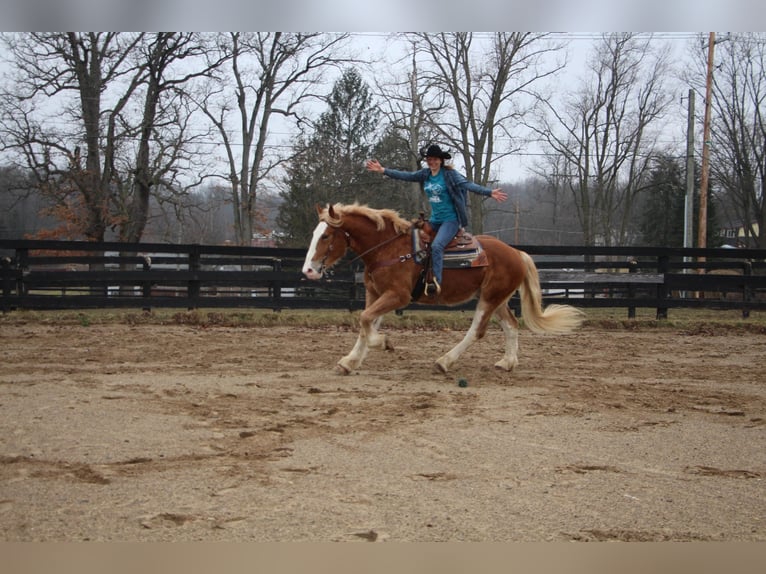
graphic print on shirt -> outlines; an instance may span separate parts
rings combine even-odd
[[[428,196],[430,203],[441,203],[443,193],[446,191],[443,177],[438,177],[430,176],[424,185],[424,189]]]

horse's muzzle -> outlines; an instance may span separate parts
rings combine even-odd
[[[318,280],[322,277],[323,273],[323,269],[321,268],[318,270],[311,266],[304,267],[302,272],[308,279],[313,280]]]

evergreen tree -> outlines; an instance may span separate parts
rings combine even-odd
[[[396,210],[405,218],[415,218],[421,212],[427,213],[430,208],[427,198],[420,183],[408,183],[381,176],[382,175],[368,172],[369,181],[365,190],[366,201],[371,207],[380,208],[388,208]],[[371,156],[378,160],[384,166],[407,171],[411,170],[413,155],[419,161],[419,152],[410,150],[407,136],[403,137],[395,128],[389,126],[383,134],[380,140],[375,146]]]
[[[640,228],[643,244],[648,246],[683,247],[685,202],[686,188],[684,170],[676,159],[667,155],[662,155],[650,172],[645,205],[641,220]]]
[[[287,175],[285,179],[288,188],[279,194],[282,200],[277,218],[277,224],[280,230],[280,244],[287,246],[302,247],[307,246],[311,232],[317,222],[315,206],[318,203],[323,205],[334,201],[318,179],[318,175],[322,160],[321,153],[313,143],[313,138],[299,141],[294,144],[296,153],[287,166]]]
[[[683,247],[685,220],[686,175],[684,166],[680,160],[665,154],[660,156],[650,173],[645,196],[644,210],[641,217],[640,228],[643,244],[647,246],[664,247]],[[716,212],[715,198],[712,194],[708,201],[707,224],[707,247],[715,247],[721,244]],[[694,183],[695,193],[692,220],[692,245],[696,247],[697,231],[699,227],[699,166],[695,165]]]
[[[340,202],[349,203],[356,201],[364,203],[374,195],[369,184],[371,179],[364,166],[364,161],[369,158],[380,113],[374,103],[369,86],[364,82],[356,69],[349,67],[335,84],[327,99],[329,109],[321,115],[315,126],[314,132],[309,137],[300,139],[294,144],[295,154],[287,168],[286,189],[280,194],[283,200],[277,220],[283,234],[282,244],[290,246],[306,246],[316,222],[315,205]]]

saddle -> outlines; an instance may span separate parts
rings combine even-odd
[[[487,266],[488,262],[487,257],[480,243],[472,234],[461,228],[451,242],[446,246],[444,256],[444,268],[469,268]],[[422,213],[419,218],[413,222],[412,232],[413,252],[415,261],[420,264],[428,260],[430,256],[430,247],[436,234],[429,222],[424,219],[424,215]]]

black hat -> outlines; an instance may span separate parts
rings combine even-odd
[[[451,155],[447,152],[442,151],[440,147],[435,144],[430,144],[426,150],[421,149],[421,155],[423,158],[430,157],[435,157],[443,159],[451,159]]]

